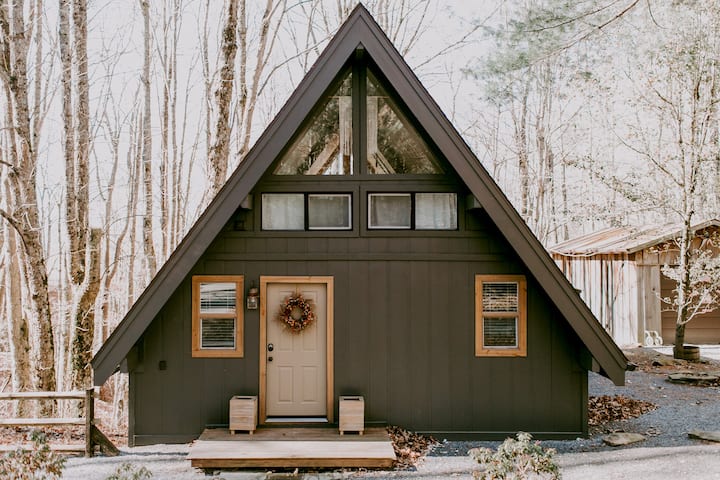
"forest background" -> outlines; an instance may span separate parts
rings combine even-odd
[[[351,0],[98,0],[0,0],[0,352],[10,375],[4,388],[15,391],[79,389],[91,385],[90,359],[282,105],[356,3]],[[720,7],[712,0],[500,0],[484,2],[426,0],[367,0],[365,4],[545,246],[608,226],[671,223],[687,225],[718,216],[720,201],[718,56],[720,52]],[[127,378],[116,374],[111,381],[117,420],[122,419]],[[30,407],[20,402],[18,416]]]

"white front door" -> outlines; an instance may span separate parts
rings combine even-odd
[[[327,417],[327,283],[275,283],[267,282],[265,317],[267,335],[265,348],[266,376],[266,416],[271,417]],[[312,302],[316,320],[303,330],[298,332],[293,332],[278,318],[281,306],[289,297],[300,293],[304,299]]]

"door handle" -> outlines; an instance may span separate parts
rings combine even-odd
[[[274,350],[274,346],[271,342],[267,347],[268,351],[272,352]]]
[[[272,362],[273,361],[273,357],[271,356],[269,357],[268,358],[268,362]]]

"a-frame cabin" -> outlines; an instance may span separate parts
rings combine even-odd
[[[259,423],[337,423],[339,395],[363,395],[366,424],[392,424],[449,438],[502,438],[522,429],[545,438],[573,438],[587,433],[587,371],[596,370],[622,385],[627,361],[365,8],[358,6],[210,205],[93,359],[96,386],[101,385],[119,368],[130,373],[129,436],[130,445],[192,441],[207,427],[228,425],[228,400],[235,395],[257,395]]]

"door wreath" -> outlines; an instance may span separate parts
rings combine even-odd
[[[316,317],[312,300],[307,300],[300,293],[290,296],[281,304],[278,319],[284,323],[286,328],[288,328],[294,333],[299,333],[308,327],[314,322]]]

